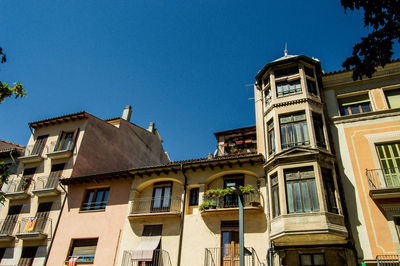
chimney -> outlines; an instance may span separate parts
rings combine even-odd
[[[207,157],[208,159],[209,160],[213,159],[213,154],[211,153],[209,153]]]
[[[122,119],[126,120],[130,122],[132,111],[131,107],[132,106],[128,105],[124,108],[122,116]]]
[[[152,133],[154,133],[155,125],[155,123],[154,122],[150,122],[149,126],[147,130]]]

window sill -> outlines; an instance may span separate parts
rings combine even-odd
[[[80,210],[79,213],[85,213],[100,212],[105,212],[105,209],[99,209],[97,210]]]

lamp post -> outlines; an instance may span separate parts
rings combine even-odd
[[[245,266],[244,263],[244,224],[243,205],[243,194],[241,190],[240,190],[238,186],[232,186],[231,188],[236,195],[238,196],[239,210],[239,250],[240,262],[240,266]]]

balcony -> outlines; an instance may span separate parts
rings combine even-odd
[[[239,265],[240,261],[239,254],[239,244],[229,245],[223,248],[205,248],[205,261],[204,266],[235,266]],[[260,261],[254,249],[250,247],[244,247],[244,265],[258,266],[261,265]]]
[[[201,204],[199,208],[201,212],[201,215],[218,215],[222,213],[234,212],[238,212],[239,205],[238,196],[234,194],[229,194],[225,195],[216,193],[209,193],[204,195],[203,200],[203,204]],[[245,194],[243,196],[243,206],[245,212],[256,211],[263,211],[261,196],[260,192],[258,190],[254,190],[254,192]],[[215,191],[225,191],[223,190],[212,190]]]
[[[0,220],[0,243],[4,243],[13,241],[15,239],[15,235],[14,233],[15,229],[15,225],[17,224],[16,218],[12,217],[4,220]]]
[[[369,169],[371,170],[366,169],[366,174],[370,190],[369,194],[370,194],[371,198],[375,199],[396,198],[400,198],[400,168],[388,168],[386,169]]]
[[[47,238],[51,238],[52,226],[52,221],[50,218],[42,217],[28,217],[30,218],[25,218],[21,219],[19,223],[17,228],[18,228],[16,235],[19,239],[28,240],[42,240]]]
[[[30,182],[26,182],[23,177],[22,177],[11,182],[9,188],[7,192],[4,196],[8,199],[11,200],[26,199],[30,197],[30,194],[27,193],[27,189],[29,188]]]
[[[146,261],[145,265],[148,266],[170,266],[172,265],[170,259],[169,253],[167,251],[159,249],[157,249],[153,251],[153,256],[152,261]],[[137,261],[133,259],[134,255],[133,256],[134,251],[124,251],[123,256],[122,262],[121,266],[139,266],[143,265],[142,262]]]
[[[41,145],[28,145],[25,149],[24,155],[18,158],[22,163],[26,164],[31,163],[35,163],[40,162],[44,159],[43,158],[41,155],[43,148]]]
[[[48,147],[48,149],[47,156],[52,159],[64,159],[69,158],[72,156],[73,152],[73,146],[74,146],[72,141],[67,143],[65,141],[64,144],[61,146],[58,142],[52,141],[54,142],[50,142],[50,144]]]
[[[32,193],[39,197],[54,196],[58,195],[61,193],[59,189],[58,188],[59,181],[59,177],[55,177],[43,176],[37,178],[34,184],[34,189],[33,187]]]
[[[400,266],[400,259],[399,255],[377,255],[376,258],[377,266]]]
[[[129,216],[129,219],[133,219],[155,217],[179,217],[181,210],[181,197],[165,197],[161,198],[153,197],[149,197],[147,198],[140,198],[134,199]]]
[[[222,155],[235,155],[248,154],[252,154],[257,152],[257,144],[255,139],[248,138],[250,139],[238,139],[234,141],[230,140],[229,140],[220,146],[219,150],[224,150],[224,154]]]

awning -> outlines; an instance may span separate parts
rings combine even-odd
[[[157,248],[160,242],[161,238],[161,236],[146,236],[142,237],[141,241],[138,247],[133,252],[132,260],[143,261],[152,261],[153,255],[154,250]]]

